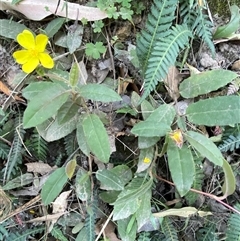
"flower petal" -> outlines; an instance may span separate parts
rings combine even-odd
[[[34,49],[35,47],[35,40],[33,34],[28,30],[24,30],[23,32],[17,35],[17,41],[23,48],[28,49]]]
[[[36,36],[36,45],[35,49],[39,52],[44,52],[44,51],[46,47],[47,41],[48,43],[48,38],[47,36],[43,34],[40,34]]]
[[[38,66],[39,62],[40,61],[36,58],[33,58],[29,59],[24,65],[23,63],[22,70],[26,73],[30,73]]]
[[[52,58],[51,58],[49,54],[45,53],[39,53],[39,59],[41,63],[43,66],[44,67],[50,69],[54,67],[54,62]]]
[[[13,54],[13,56],[15,59],[17,63],[21,64],[25,64],[28,60],[30,58],[29,51],[27,50],[18,50],[20,51],[15,51]]]

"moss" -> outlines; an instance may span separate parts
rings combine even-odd
[[[223,16],[225,17],[230,16],[229,6],[234,5],[240,6],[240,0],[209,0],[208,3],[210,9],[213,15],[214,14],[218,14],[219,16]]]

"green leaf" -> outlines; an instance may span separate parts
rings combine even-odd
[[[82,122],[82,123],[84,134],[86,138],[87,144],[92,153],[101,161],[105,163],[109,163],[110,153],[110,145],[108,136],[103,124],[98,116],[94,114],[89,114],[87,115],[86,115]]]
[[[113,220],[123,219],[128,217],[132,214],[136,212],[140,206],[143,196],[149,189],[151,189],[153,181],[152,179],[149,179],[146,183],[144,178],[136,178],[132,180],[132,181],[119,195],[117,199],[114,203]]]
[[[194,178],[195,174],[195,167],[194,162],[191,151],[186,145],[183,145],[181,149],[175,145],[175,143],[170,137],[167,149],[168,161],[168,163],[171,174],[172,179],[175,184],[178,191],[181,197],[183,197],[190,189],[193,183]]]
[[[131,232],[127,232],[127,230],[129,223],[131,219],[131,217],[124,219],[122,219],[117,221],[118,232],[120,236],[121,240],[127,241],[131,241],[136,240],[137,229],[137,225],[136,221],[134,222],[130,231]]]
[[[123,190],[126,183],[127,183],[131,180],[132,176],[131,170],[130,170],[128,166],[124,165],[119,165],[110,170],[105,170],[107,169],[102,170],[98,170],[96,173],[96,177],[101,183],[101,189],[110,190]]]
[[[88,84],[86,85],[82,85],[79,89],[80,95],[86,99],[90,99],[96,101],[108,102],[121,101],[122,99],[115,91],[106,86],[102,84]]]
[[[171,130],[170,126],[171,126],[172,123],[175,116],[175,110],[172,105],[168,104],[163,104],[152,112],[148,118],[144,121],[137,124],[132,128],[131,132],[134,134],[139,136],[150,137],[165,136],[167,132]]]
[[[31,99],[27,106],[27,107],[24,113],[23,120],[23,124],[24,128],[28,128],[36,126],[42,123],[46,120],[54,115],[63,104],[67,101],[69,94],[61,85],[52,82],[50,86],[47,82],[41,85],[42,88],[41,97],[38,93],[35,97],[31,96]],[[23,95],[25,98],[25,90],[23,90]],[[30,90],[30,86],[27,90]],[[29,96],[29,92],[27,95]]]
[[[147,223],[151,215],[151,201],[152,193],[150,188],[143,196],[141,202],[140,207],[137,211],[136,214],[136,218],[138,226],[138,230],[145,224]]]
[[[115,190],[111,191],[105,191],[100,193],[99,196],[104,202],[109,203],[114,203],[117,199],[117,198],[120,193],[120,191],[116,191]]]
[[[231,195],[235,192],[236,186],[236,180],[232,169],[230,164],[224,159],[223,160],[223,167],[222,165],[224,172],[224,183],[222,187],[223,195],[224,196],[220,199],[224,199],[228,196]]]
[[[220,96],[211,99],[201,100],[195,103],[189,105],[186,111],[186,114],[188,121],[198,125],[214,126],[219,125],[221,126],[226,125],[232,125],[240,123],[240,96]]]
[[[48,205],[49,204],[59,195],[62,190],[68,179],[67,175],[66,174],[64,166],[56,170],[49,176],[47,180],[43,186],[41,193],[41,197],[44,204],[44,205]]]
[[[147,137],[139,136],[138,139],[138,145],[139,149],[143,149],[148,148],[156,144],[160,139],[160,137]]]
[[[83,26],[79,25],[73,30],[74,31],[69,30],[67,35],[66,42],[67,46],[69,50],[69,53],[72,54],[81,46],[83,33]]]
[[[229,83],[238,76],[237,74],[232,71],[225,70],[221,69],[217,69],[215,70],[207,71],[205,72],[193,75],[182,82],[179,87],[180,93],[184,98],[193,98],[200,95],[210,93],[208,92],[214,91],[224,86]]]
[[[31,183],[34,181],[33,174],[29,173],[26,173],[13,179],[7,182],[2,188],[2,190],[9,190],[14,189],[20,187],[22,187]]]
[[[66,19],[65,18],[61,18],[59,17],[54,19],[50,22],[49,22],[47,26],[44,30],[44,31],[49,38],[52,38],[59,30],[62,26]]]
[[[71,133],[76,127],[79,116],[77,113],[74,117],[67,122],[60,124],[57,116],[55,120],[54,120],[49,123],[48,121],[44,122],[41,124],[37,126],[38,131],[41,136],[47,141],[50,142],[61,139]],[[48,123],[47,125],[45,124]]]
[[[58,124],[61,125],[69,121],[75,116],[79,109],[80,103],[80,98],[73,101],[74,100],[69,100],[63,104],[60,108],[57,113]]]
[[[90,175],[87,171],[82,168],[79,168],[79,169],[76,176],[75,185],[76,189],[76,193],[78,197],[81,201],[88,201],[90,199],[91,195],[91,186]]]
[[[90,149],[87,143],[87,139],[84,133],[82,122],[83,118],[84,117],[80,117],[77,124],[77,133],[76,131],[78,145],[81,151],[87,156],[91,155],[90,154]]]
[[[140,153],[139,158],[138,165],[136,173],[142,172],[146,170],[151,164],[154,157],[154,153],[155,151],[153,146],[152,146],[148,148],[140,149]]]
[[[183,133],[186,139],[192,146],[194,148],[203,156],[207,158],[216,165],[221,166],[223,165],[223,159],[224,159],[220,151],[217,147],[210,139],[199,133],[191,131],[187,131],[189,132]]]
[[[94,58],[95,59],[99,59],[101,53],[105,53],[106,49],[106,47],[102,45],[104,44],[101,42],[96,42],[96,44],[91,43],[87,43],[86,45],[86,49],[85,51],[87,56],[90,57]]]
[[[22,32],[24,30],[29,30],[31,33],[31,30],[29,29],[24,25],[11,20],[1,19],[0,22],[0,36],[1,36],[12,39],[16,40],[18,34]]]
[[[75,171],[77,163],[76,161],[76,157],[75,157],[67,163],[65,168],[66,174],[69,180],[70,179],[71,179]]]
[[[239,29],[240,23],[240,17],[239,10],[238,6],[234,5],[230,7],[231,14],[231,18],[228,24],[227,24],[223,26],[219,26],[213,36],[214,39],[228,38],[229,37]]]
[[[79,71],[77,63],[73,63],[71,68],[69,76],[69,80],[71,87],[75,87],[77,85],[79,78]]]

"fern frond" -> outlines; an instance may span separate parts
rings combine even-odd
[[[14,125],[15,129],[14,137],[10,151],[8,157],[7,165],[5,171],[6,180],[9,180],[11,176],[16,174],[16,170],[17,170],[20,164],[22,164],[22,145],[23,137],[25,132],[22,126],[22,117],[20,113],[15,117],[15,121]]]
[[[150,57],[144,79],[145,80],[144,87],[144,91],[142,96],[140,102],[146,98],[159,82],[163,80],[167,75],[169,67],[175,64],[176,59],[181,49],[188,45],[189,39],[191,35],[191,31],[186,26],[182,25],[177,25],[170,30],[169,31],[170,33],[168,37],[164,39],[162,38],[157,42],[155,47],[154,47]]]
[[[4,225],[5,224],[0,224],[0,241],[2,241],[6,239],[7,236],[8,238],[8,234],[9,235],[7,230]]]
[[[27,237],[31,235],[35,235],[39,233],[42,233],[45,229],[46,228],[42,226],[40,227],[39,227],[31,229],[24,230],[24,232],[10,232],[8,237],[4,240],[7,241],[23,241],[27,240]]]
[[[204,179],[204,175],[203,171],[199,166],[195,165],[195,175],[193,183],[192,188],[197,190],[201,190],[202,188],[203,183]],[[199,194],[195,193],[196,192],[189,191],[185,196],[185,198],[189,206],[192,206],[195,202],[196,201]]]
[[[178,0],[154,0],[146,23],[145,29],[141,31],[141,35],[137,38],[136,47],[137,55],[140,62],[142,72],[145,73],[147,66],[148,61],[156,42],[162,37],[169,35],[168,31],[172,24],[172,22],[175,18],[175,12],[177,5]]]
[[[141,232],[139,236],[138,237],[137,241],[151,241],[150,233],[148,232]]]
[[[27,144],[25,143],[30,152],[38,159],[42,161],[46,160],[48,149],[48,144],[38,133],[35,129],[29,140],[29,144]]]
[[[197,36],[205,42],[208,46],[212,53],[212,55],[215,55],[215,48],[212,39],[212,28],[213,26],[207,15],[202,12],[202,8],[199,7],[197,10],[197,17],[195,22],[193,26],[193,30],[194,29]]]
[[[233,151],[239,148],[240,148],[240,134],[239,134],[236,136],[231,135],[225,140],[223,140],[223,144],[219,145],[218,147],[221,152]]]
[[[0,158],[3,159],[7,159],[9,151],[10,151],[10,147],[5,143],[6,142],[0,141]]]
[[[217,241],[218,239],[216,232],[216,224],[214,223],[208,222],[203,228],[199,229],[196,235],[198,241]]]
[[[226,233],[226,241],[231,241],[236,240],[236,241],[240,240],[240,215],[236,213],[232,213],[228,221],[228,225]],[[234,207],[239,210],[240,210],[240,204],[238,204]]]
[[[177,234],[176,228],[173,225],[171,221],[168,217],[164,217],[164,218],[161,224],[162,232],[164,233],[165,237],[164,241],[179,241]]]
[[[54,226],[52,230],[51,231],[51,235],[58,240],[63,241],[67,241],[69,240],[65,237],[60,229]]]
[[[87,230],[88,238],[87,240],[90,241],[94,241],[95,239],[95,225],[96,213],[96,209],[95,205],[91,205],[88,210],[88,214],[85,220],[85,226]]]

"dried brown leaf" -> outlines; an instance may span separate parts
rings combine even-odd
[[[178,89],[179,84],[182,79],[178,70],[175,66],[171,66],[168,71],[167,77],[164,80],[165,86],[168,92],[168,93],[172,99],[176,102],[177,100],[180,96],[179,91],[179,87]]]
[[[37,162],[33,162],[35,163],[28,163],[24,164],[27,166],[27,170],[28,172],[41,173],[39,174],[44,175],[54,170],[55,168],[52,167],[45,163]]]

